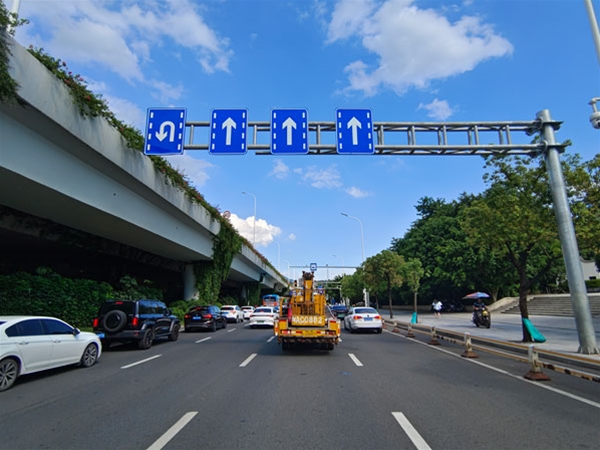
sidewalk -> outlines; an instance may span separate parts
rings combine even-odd
[[[442,313],[441,318],[437,318],[431,313],[419,313],[418,318],[418,324],[452,331],[460,333],[469,333],[473,336],[479,336],[508,342],[521,343],[523,335],[521,317],[517,314],[504,314],[492,312],[492,319],[490,329],[476,327],[471,321],[472,313]],[[543,343],[534,343],[537,348],[572,354],[577,354],[579,346],[579,339],[574,317],[563,317],[531,315],[529,318],[534,326],[547,340]],[[402,322],[411,322],[412,312],[403,311],[399,312],[394,311],[393,319]],[[592,320],[598,346],[600,347],[600,317],[594,316]],[[380,307],[381,316],[386,320],[390,319],[389,310]],[[600,363],[600,355],[584,355],[597,359]]]

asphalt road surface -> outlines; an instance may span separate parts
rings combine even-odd
[[[307,349],[284,353],[272,337],[272,330],[252,330],[243,324],[231,325],[214,333],[182,333],[178,342],[160,342],[144,352],[130,347],[113,347],[92,369],[67,368],[21,378],[13,388],[0,394],[0,449],[100,450],[251,449],[418,449],[423,450],[518,449],[598,449],[600,442],[600,388],[597,383],[556,373],[550,382],[531,382],[523,378],[527,365],[495,356],[472,360],[463,358],[446,346],[434,346],[387,331],[381,334],[342,332],[342,342],[331,352]]]

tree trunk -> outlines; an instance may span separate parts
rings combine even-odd
[[[392,320],[393,316],[392,302],[391,289],[391,284],[389,281],[387,285],[388,300],[389,304],[390,317]]]

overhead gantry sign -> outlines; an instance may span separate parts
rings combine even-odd
[[[211,155],[238,155],[253,151],[258,155],[290,154],[323,155],[343,154],[360,155],[479,155],[517,155],[544,156],[547,167],[573,308],[579,335],[580,352],[588,354],[600,353],[597,345],[578,248],[559,157],[567,145],[555,141],[555,131],[559,129],[561,122],[552,120],[548,110],[541,110],[533,121],[463,122],[373,122],[371,109],[336,109],[335,122],[309,122],[307,109],[273,109],[270,122],[249,122],[247,109],[213,109],[210,122],[185,122],[186,112],[184,108],[148,108],[144,153],[148,155],[166,155],[181,154],[183,150],[208,150]],[[540,139],[532,143],[530,135],[538,134]],[[526,136],[530,143],[518,142]],[[188,130],[188,143],[183,141]]]

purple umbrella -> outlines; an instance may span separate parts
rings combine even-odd
[[[462,298],[465,299],[473,299],[490,298],[490,295],[487,294],[483,292],[476,292],[469,294]]]

